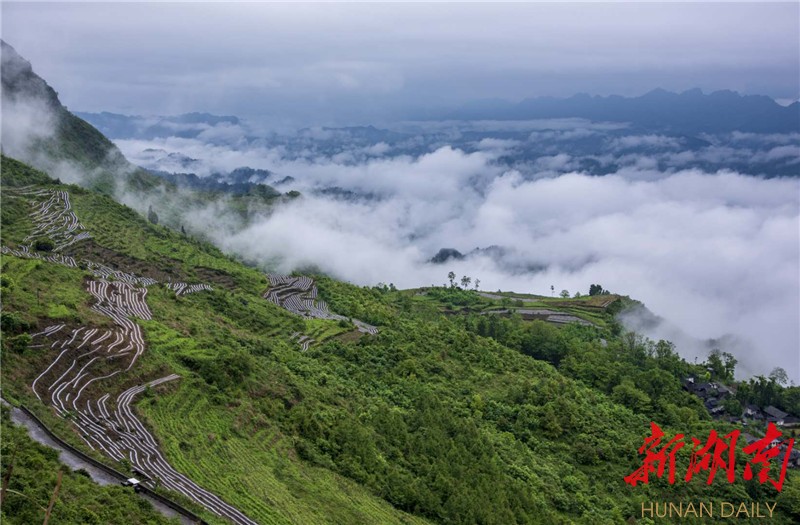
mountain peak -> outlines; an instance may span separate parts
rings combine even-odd
[[[680,94],[681,96],[686,97],[700,97],[704,96],[704,95],[703,91],[699,88],[696,87],[685,91]]]
[[[9,69],[8,74],[13,76],[16,75],[33,73],[31,64],[20,55],[15,49],[15,48],[0,38],[0,50],[2,54],[2,67],[4,70]]]
[[[662,88],[656,88],[646,93],[639,98],[643,99],[662,98],[668,97],[675,96],[675,93],[666,90]]]
[[[61,106],[57,94],[45,81],[34,72],[31,63],[25,59],[8,43],[0,38],[0,47],[2,54],[2,77],[3,99],[4,103],[19,99],[36,99],[53,108]]]

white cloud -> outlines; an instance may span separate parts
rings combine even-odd
[[[654,135],[630,135],[618,138],[612,141],[611,147],[619,150],[639,148],[643,147],[656,148],[676,149],[680,147],[680,143],[678,139],[674,137],[670,137],[662,135]]]
[[[779,146],[772,149],[764,156],[765,160],[769,161],[786,158],[793,159],[793,163],[800,162],[800,146],[790,145],[783,146]]]
[[[26,157],[30,149],[36,141],[52,137],[56,128],[56,117],[44,99],[37,97],[28,99],[16,98],[12,100],[4,92],[0,113],[0,122],[2,122],[2,143],[4,153],[13,157],[22,158]]]
[[[169,151],[180,151],[218,169],[250,165],[297,179],[288,187],[302,190],[304,197],[274,211],[272,215],[239,232],[221,231],[216,240],[225,248],[284,271],[312,264],[338,277],[363,285],[389,281],[406,288],[444,282],[447,271],[480,279],[484,288],[548,294],[550,287],[586,292],[591,282],[640,300],[675,327],[668,330],[664,324],[650,335],[672,334],[686,358],[693,359],[707,350],[699,341],[731,334],[727,341],[747,373],[767,373],[775,366],[784,366],[795,380],[800,380],[798,319],[800,315],[800,185],[799,179],[764,179],[726,171],[708,173],[694,169],[660,171],[659,162],[676,156],[740,156],[732,146],[719,145],[694,152],[667,152],[664,156],[608,155],[598,159],[604,164],[621,166],[615,174],[599,177],[569,171],[577,160],[564,152],[538,158],[531,171],[522,172],[497,164],[498,156],[516,143],[490,139],[474,154],[447,146],[419,156],[368,157],[361,147],[328,156],[310,152],[287,158],[284,149],[256,146],[237,151],[192,140],[169,138],[154,143]],[[501,261],[482,256],[438,266],[426,262],[442,247],[452,247],[464,252],[494,244],[509,249]],[[314,188],[331,187],[380,196],[378,200],[347,201],[313,196]],[[773,136],[757,150],[762,153],[796,146]],[[628,144],[663,144],[661,136],[630,137]],[[124,151],[141,151],[146,143],[122,141]],[[312,130],[315,139],[330,140],[332,131]],[[524,268],[545,268],[533,273]]]

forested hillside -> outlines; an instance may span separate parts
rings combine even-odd
[[[708,487],[704,476],[670,485],[662,478],[632,488],[622,480],[642,464],[637,451],[655,420],[669,436],[679,433],[702,437],[734,427],[711,419],[701,402],[680,387],[683,375],[706,372],[705,366],[685,363],[667,342],[651,342],[623,331],[612,315],[629,300],[620,297],[560,299],[493,296],[453,285],[419,290],[353,286],[324,276],[270,276],[231,259],[212,246],[145,219],[103,194],[56,182],[16,160],[2,158],[3,397],[27,405],[67,441],[126,472],[145,472],[152,486],[186,503],[213,523],[615,523],[639,519],[642,501],[777,501],[776,524],[800,520],[800,477],[790,471],[781,493],[755,479],[729,484],[721,475]],[[584,321],[560,323],[525,318],[525,311],[538,309]],[[687,469],[690,449],[678,455],[678,471]],[[18,454],[32,454],[31,444],[18,440]],[[12,473],[10,486],[23,481]]]

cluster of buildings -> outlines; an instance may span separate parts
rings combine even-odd
[[[787,429],[800,428],[800,418],[791,415],[773,406],[768,406],[763,409],[753,404],[744,405],[741,415],[726,414],[725,400],[735,398],[736,391],[734,387],[729,387],[716,382],[703,382],[692,376],[684,379],[683,384],[684,389],[699,397],[708,411],[714,419],[724,420],[731,423],[754,427],[763,426],[771,423],[783,430],[785,437]],[[789,461],[788,466],[792,468],[800,468],[800,439],[789,453]],[[749,445],[763,438],[749,433],[742,433],[741,438]],[[770,446],[778,446],[785,453],[788,445],[778,437]]]

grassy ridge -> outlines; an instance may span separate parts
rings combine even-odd
[[[11,256],[2,256],[1,260],[4,277],[3,287],[5,308],[18,313],[19,317],[33,326],[40,325],[39,320],[47,319],[69,324],[87,324],[103,326],[110,324],[108,319],[91,310],[89,306],[91,296],[83,288],[84,271],[33,259],[23,259]]]
[[[266,288],[267,280],[263,274],[253,269],[248,268],[226,256],[210,244],[192,239],[166,227],[152,224],[130,208],[120,206],[109,197],[91,192],[73,191],[73,207],[97,243],[108,249],[127,256],[150,263],[157,268],[176,277],[199,280],[207,276],[207,270],[215,270],[231,279],[237,288],[245,290],[257,290]]]
[[[139,404],[139,408],[160,439],[167,456],[176,467],[263,523],[419,523],[423,521],[404,514],[352,481],[299,459],[294,449],[294,438],[282,430],[273,419],[296,403],[299,393],[293,383],[288,365],[303,359],[298,353],[298,345],[288,339],[294,332],[301,331],[322,338],[342,333],[343,329],[334,321],[303,321],[254,294],[236,293],[220,290],[177,298],[169,291],[153,288],[147,299],[155,320],[142,323],[149,349],[144,359],[151,366],[166,362],[185,378],[175,391],[146,398]]]
[[[570,445],[552,439],[565,429],[587,440],[590,455],[595,447],[606,447],[606,454],[620,454],[636,445],[637,432],[622,432],[623,443],[612,446],[601,438],[604,431],[620,436],[618,427],[635,420],[642,429],[647,423],[590,391],[565,381],[550,367],[483,339],[468,335],[452,321],[395,320],[376,338],[363,337],[354,345],[331,340],[300,355],[286,337],[297,328],[288,322],[272,322],[272,328],[250,326],[256,319],[286,315],[264,301],[251,300],[235,315],[225,316],[228,306],[220,298],[230,294],[222,292],[176,299],[157,292],[149,299],[156,318],[168,319],[173,328],[167,330],[160,321],[144,323],[153,359],[170,359],[184,375],[198,369],[204,383],[183,383],[177,392],[147,400],[140,408],[165,442],[169,457],[237,504],[268,520],[274,519],[234,488],[243,481],[221,479],[216,470],[226,463],[243,472],[259,471],[249,479],[265,482],[276,475],[275,457],[299,457],[353,478],[401,508],[440,522],[450,516],[469,523],[475,499],[485,511],[483,522],[557,522],[562,514],[593,511],[593,520],[612,522],[625,515],[610,495],[599,496],[587,490],[591,478],[580,463],[570,460]],[[246,334],[252,330],[269,337],[269,348],[246,361],[247,372],[230,382],[226,365],[205,365],[248,344]],[[249,485],[245,492],[275,498],[287,488],[270,485],[269,492]],[[390,313],[392,297],[368,293],[379,309]],[[331,297],[352,290],[357,298],[366,291],[339,283]],[[262,451],[257,467],[236,450]],[[570,404],[551,403],[554,391],[569,392]],[[585,494],[583,503],[572,507],[568,494],[576,490]],[[452,485],[444,494],[434,483],[443,474]],[[323,499],[326,492],[300,483],[314,498]],[[328,512],[332,523],[350,523],[352,519]],[[462,443],[451,443],[449,436],[465,432]],[[595,427],[598,409],[605,410],[600,427]],[[524,438],[526,446],[507,432],[510,428]],[[567,486],[558,481],[559,472],[567,472]],[[249,309],[264,309],[259,316],[247,316]],[[215,465],[203,468],[198,465],[212,457]],[[539,393],[526,398],[525,392],[533,388]],[[525,399],[524,408],[509,410]],[[387,522],[374,516],[365,522]],[[437,500],[424,500],[426,494],[436,495]],[[183,327],[186,336],[174,330]],[[546,429],[544,437],[535,429]]]

